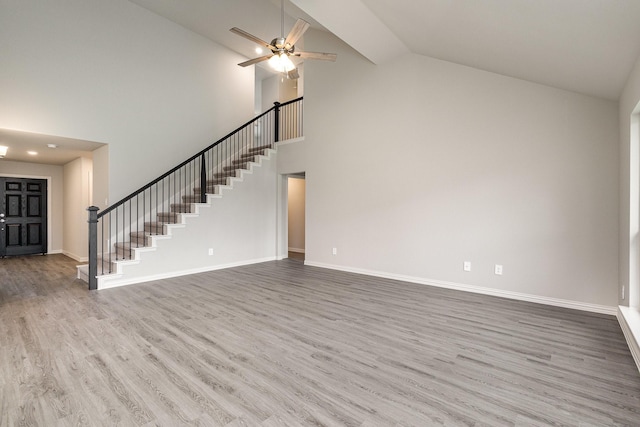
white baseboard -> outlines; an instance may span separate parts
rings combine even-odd
[[[69,257],[79,262],[88,262],[88,257],[82,257],[80,256],[67,251],[62,251],[58,252],[61,253],[68,257]]]
[[[279,140],[276,144],[276,146],[286,145],[288,144],[300,142],[305,140],[305,137],[303,136],[299,137],[298,137],[280,141]]]
[[[305,249],[295,248],[290,247],[289,246],[288,251],[298,253],[305,253]]]
[[[231,263],[186,270],[176,271],[154,275],[130,278],[123,278],[121,274],[111,280],[105,276],[99,276],[98,281],[98,290],[102,290],[117,287],[176,277],[200,273],[224,269],[277,260],[275,256],[273,257],[268,257]],[[101,277],[104,284],[100,281]]]
[[[61,254],[65,253],[62,251],[64,250],[58,249],[54,250],[49,250],[48,249],[47,254]]]
[[[634,360],[640,373],[640,310],[633,308],[623,306],[619,306],[617,312],[617,318],[622,330]]]
[[[534,295],[483,287],[436,280],[377,271],[340,266],[309,261],[305,260],[305,265],[342,271],[407,282],[450,289],[493,296],[554,306],[616,316],[618,309],[614,307],[574,301]]]

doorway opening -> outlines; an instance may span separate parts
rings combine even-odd
[[[306,249],[305,236],[306,223],[305,219],[306,195],[306,189],[305,172],[300,173],[287,175],[287,248],[288,258],[304,262]]]

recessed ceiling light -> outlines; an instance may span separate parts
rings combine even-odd
[[[0,158],[4,158],[6,155],[8,148],[7,146],[0,146]]]
[[[27,151],[27,154],[34,156],[38,154],[36,151]]]
[[[255,51],[257,54],[261,54],[263,53],[263,49],[261,47],[257,47],[255,50]]]
[[[56,144],[47,144],[47,147],[50,148],[54,149],[58,147]]]

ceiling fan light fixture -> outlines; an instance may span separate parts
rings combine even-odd
[[[286,53],[280,53],[276,54],[269,59],[269,65],[274,69],[279,72],[287,73],[295,69],[295,66]]]

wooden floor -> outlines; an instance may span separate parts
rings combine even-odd
[[[611,317],[308,267],[299,261],[286,260],[89,293],[85,283],[73,279],[75,262],[61,255],[0,259],[0,426],[139,426],[411,426],[452,425],[587,426],[640,425],[640,377],[615,318]]]

